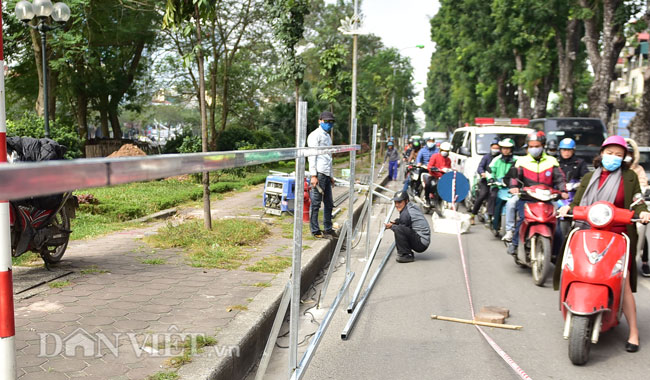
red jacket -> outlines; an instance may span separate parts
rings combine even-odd
[[[441,172],[433,172],[430,170],[434,167],[440,169],[451,168],[451,162],[449,157],[444,157],[439,153],[435,153],[437,154],[432,155],[427,166],[427,168],[432,176],[439,178],[445,173]]]

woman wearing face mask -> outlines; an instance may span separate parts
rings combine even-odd
[[[571,204],[558,209],[560,216],[566,216],[573,207],[590,205],[597,201],[603,200],[613,203],[616,207],[628,209],[632,203],[633,195],[641,191],[637,175],[629,168],[629,164],[622,162],[627,152],[627,145],[625,139],[620,136],[610,136],[603,144],[600,151],[600,155],[595,158],[594,163],[595,171],[584,176]],[[636,290],[637,271],[635,265],[628,266],[629,274],[626,281],[623,300],[623,312],[630,328],[629,335],[625,348],[629,352],[636,352],[639,348],[639,339],[636,314],[636,306],[633,294]],[[630,240],[630,257],[635,257],[637,234],[635,225],[614,225],[611,232],[626,233]],[[646,224],[650,220],[650,215],[647,211],[647,206],[643,202],[632,208]],[[554,279],[554,288],[558,290],[561,266],[557,264]],[[630,260],[630,264],[634,263],[634,260]]]

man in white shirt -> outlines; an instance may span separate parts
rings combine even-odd
[[[333,229],[332,222],[333,198],[332,193],[332,187],[334,183],[331,154],[323,154],[321,155],[308,157],[309,166],[309,170],[311,178],[310,183],[312,188],[310,194],[311,204],[310,229],[313,236],[317,238],[322,238],[326,236],[337,237],[336,233]],[[332,140],[329,134],[334,124],[334,115],[328,111],[323,111],[320,116],[318,128],[309,134],[307,141],[308,147],[332,146]],[[321,201],[324,205],[323,221],[324,230],[320,229],[318,218]]]

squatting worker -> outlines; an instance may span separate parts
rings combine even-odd
[[[409,202],[409,198],[406,191],[400,191],[395,194],[393,200],[396,208],[400,214],[399,218],[392,222],[385,225],[386,229],[390,229],[394,232],[397,255],[396,261],[401,263],[414,262],[414,256],[413,251],[420,253],[425,251],[428,247],[430,243],[430,227],[423,214],[417,205]]]
[[[336,233],[333,229],[332,220],[333,201],[332,188],[334,181],[331,154],[322,154],[308,157],[311,189],[310,194],[311,205],[310,228],[312,235],[317,238],[322,238],[326,236],[336,237]],[[319,127],[310,133],[307,139],[307,143],[308,147],[319,147],[332,146],[332,140],[330,134],[334,124],[334,116],[330,111],[325,111],[320,114],[319,121]],[[324,230],[320,229],[318,218],[321,201],[324,205],[323,220]]]

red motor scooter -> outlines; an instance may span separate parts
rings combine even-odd
[[[569,340],[569,358],[574,365],[581,365],[587,362],[589,356],[590,344],[598,342],[600,332],[604,332],[618,325],[621,316],[625,283],[628,274],[630,239],[624,234],[619,234],[609,231],[614,224],[634,224],[633,211],[618,208],[608,202],[600,201],[590,206],[578,206],[573,208],[573,219],[588,222],[592,229],[587,230],[573,229],[569,235],[562,262],[560,289],[560,307],[565,319],[563,338]]]
[[[536,185],[529,187],[524,187],[519,197],[523,200],[533,200],[524,205],[524,218],[520,230],[519,237],[524,248],[525,256],[525,261],[521,261],[516,254],[514,259],[519,265],[531,268],[534,283],[541,287],[552,272],[551,260],[553,243],[552,242],[557,222],[555,215],[555,209],[552,201],[558,198],[561,193],[545,185]]]

